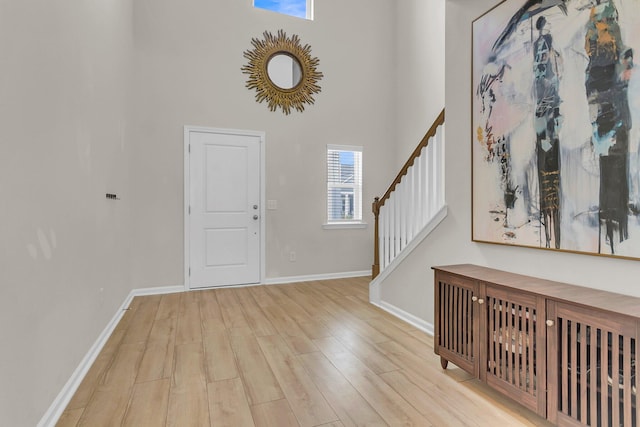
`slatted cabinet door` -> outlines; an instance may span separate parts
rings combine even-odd
[[[480,379],[486,382],[500,392],[515,399],[523,405],[542,416],[546,416],[546,336],[544,328],[545,310],[546,305],[544,297],[521,292],[510,292],[508,289],[487,284],[485,288],[485,304],[482,312],[481,329],[483,333],[480,340],[483,344],[481,359],[484,368],[480,373]]]
[[[442,368],[446,368],[448,361],[450,361],[471,374],[478,376],[479,341],[478,337],[479,323],[478,309],[480,300],[477,282],[466,278],[437,271],[435,281],[435,329],[436,333],[435,340],[435,352],[440,355]]]
[[[629,427],[638,425],[638,405],[636,369],[636,363],[638,352],[638,327],[636,319],[559,302],[548,301],[548,315],[552,327],[548,328],[548,353],[549,363],[558,367],[557,375],[548,378],[549,394],[559,398],[549,400],[548,419],[560,426],[604,426]]]

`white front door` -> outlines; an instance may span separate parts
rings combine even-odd
[[[243,134],[232,131],[208,131],[188,130],[188,141],[190,145],[189,162],[189,242],[188,258],[190,273],[188,280],[190,288],[251,284],[260,283],[261,219],[261,136],[257,134]]]

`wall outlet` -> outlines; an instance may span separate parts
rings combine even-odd
[[[295,251],[291,251],[289,255],[289,261],[291,262],[295,262],[296,260],[296,253]]]

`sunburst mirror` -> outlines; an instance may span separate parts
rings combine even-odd
[[[316,70],[320,60],[311,56],[311,47],[307,44],[302,46],[297,35],[287,36],[283,30],[279,30],[275,36],[266,30],[263,34],[264,39],[252,38],[253,49],[244,52],[244,56],[250,62],[242,67],[242,72],[249,75],[246,85],[248,89],[256,89],[256,102],[266,101],[270,110],[275,111],[279,106],[286,115],[290,114],[292,107],[300,112],[304,111],[304,104],[313,104],[315,100],[313,96],[321,91],[318,81],[323,77],[322,73]]]

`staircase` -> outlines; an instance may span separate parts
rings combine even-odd
[[[375,218],[374,261],[372,268],[372,281],[370,287],[370,299],[372,303],[380,305],[379,285],[400,263],[446,216],[444,173],[444,125],[445,113],[443,109],[384,195],[375,198],[372,207]]]

